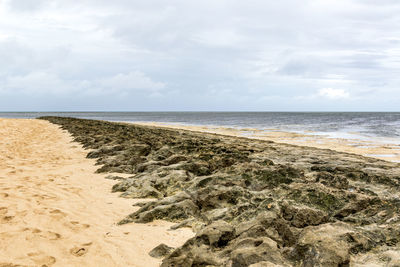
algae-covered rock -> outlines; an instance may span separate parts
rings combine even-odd
[[[338,266],[348,266],[350,262],[350,247],[346,239],[347,234],[352,231],[345,225],[341,223],[337,224],[331,224],[314,227],[307,227],[300,235],[292,253],[292,258],[303,266],[318,266],[322,267],[325,266],[329,267]]]
[[[341,189],[347,189],[349,185],[349,182],[347,178],[341,175],[334,175],[328,172],[323,172],[325,171],[318,173],[317,176],[316,181],[321,183],[325,185]]]
[[[171,247],[164,244],[160,244],[149,252],[149,254],[151,257],[158,258],[162,258],[169,254],[174,248]]]
[[[199,231],[196,236],[197,239],[201,239],[203,243],[208,245],[212,247],[221,247],[226,246],[229,241],[232,240],[235,234],[234,232],[234,228],[228,223],[220,220],[212,223],[203,229]]]
[[[282,204],[282,215],[284,219],[290,222],[292,226],[301,228],[312,225],[319,225],[328,221],[330,216],[324,211],[302,205],[297,205],[293,203],[289,203],[285,202],[287,203]]]
[[[284,258],[282,257],[281,252],[276,242],[271,239],[267,237],[263,237],[256,240],[254,246],[247,246],[235,249],[232,253],[230,263],[232,267],[237,266],[252,266],[258,263],[267,262],[274,265],[269,265],[270,267],[275,265],[280,266],[288,266],[285,262]]]

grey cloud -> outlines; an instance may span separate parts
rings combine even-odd
[[[36,71],[23,75],[17,75],[5,77],[0,84],[0,93],[9,95],[17,92],[23,95],[42,95],[40,96],[52,95],[63,96],[72,94],[77,95],[91,96],[100,95],[110,96],[123,95],[128,95],[133,92],[144,91],[154,95],[160,95],[165,86],[163,82],[156,82],[147,77],[143,72],[134,71],[127,73],[119,73],[112,76],[104,77],[98,79],[86,80],[68,80],[60,76],[55,73],[42,71]]]
[[[29,12],[38,10],[42,8],[46,3],[50,3],[49,2],[48,0],[37,0],[33,1],[27,0],[7,0],[8,6],[11,10],[16,11]]]
[[[349,90],[349,104],[364,107],[367,101],[351,102],[353,97],[365,98],[384,92],[393,91],[400,86],[399,70],[400,54],[398,48],[400,23],[397,18],[400,8],[397,1],[383,0],[381,6],[372,0],[328,1],[267,1],[255,0],[250,2],[221,0],[189,1],[175,0],[171,1],[83,0],[78,2],[63,0],[33,2],[21,0],[9,0],[6,5],[12,9],[0,11],[4,20],[0,22],[0,84],[18,84],[15,77],[28,77],[41,74],[46,83],[34,82],[42,88],[57,87],[72,99],[82,97],[78,94],[74,96],[71,88],[87,92],[100,103],[108,102],[100,96],[111,90],[122,95],[128,93],[127,99],[109,99],[108,108],[132,108],[132,102],[142,109],[158,110],[169,109],[231,109],[263,110],[267,107],[285,109],[300,109],[313,104],[320,108],[317,102],[304,104],[292,100],[297,96],[310,95],[324,88]],[[280,107],[274,103],[280,98],[284,106]],[[84,106],[85,100],[75,100]],[[357,94],[363,90],[371,93]],[[137,90],[141,86],[147,90]]]

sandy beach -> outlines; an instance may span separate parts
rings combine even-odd
[[[398,266],[400,261],[399,202],[400,171],[399,164],[357,154],[305,146],[299,146],[255,138],[244,138],[243,133],[228,129],[217,129],[222,135],[204,132],[214,129],[167,129],[154,125],[146,126],[62,117],[42,117],[38,120],[18,119],[0,119],[0,225],[0,267],[23,266],[229,266]],[[173,248],[159,259],[150,257],[148,252],[163,243]],[[108,175],[116,175],[115,180],[105,179]]]
[[[105,174],[96,174],[95,160],[86,158],[88,151],[83,149],[80,144],[73,142],[69,133],[46,121],[21,119],[0,119],[0,266],[158,266],[161,261],[148,255],[149,251],[162,242],[175,248],[194,235],[190,229],[184,228],[173,231],[168,231],[172,223],[161,221],[156,221],[146,224],[127,224],[119,226],[115,223],[137,208],[131,206],[136,200],[120,198],[118,193],[111,194],[111,188],[115,181],[104,179]]]

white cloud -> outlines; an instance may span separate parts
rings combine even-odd
[[[114,76],[105,78],[95,82],[102,87],[118,91],[121,90],[134,90],[139,89],[144,90],[157,91],[165,88],[165,84],[160,82],[154,82],[142,72],[135,71],[135,72],[124,73],[120,73]]]
[[[21,75],[9,76],[1,83],[1,91],[4,93],[40,94],[51,94],[63,92],[67,89],[64,82],[55,74],[38,71],[39,72],[32,72],[25,75]]]
[[[205,31],[197,34],[193,37],[193,41],[197,42],[200,44],[208,46],[225,47],[229,47],[237,45],[241,40],[243,38],[233,31],[229,29],[228,30],[218,29],[220,30],[213,29],[215,30]]]
[[[6,77],[0,84],[0,93],[6,94],[19,93],[17,94],[32,95],[36,94],[45,95],[68,95],[72,93],[76,95],[128,95],[136,91],[146,91],[153,95],[160,95],[160,91],[165,88],[165,84],[160,82],[156,82],[141,72],[137,71],[126,73],[121,73],[111,76],[98,79],[88,80],[69,80],[50,72],[39,71],[29,73],[25,75],[18,75]]]
[[[48,1],[46,0],[38,0],[34,1],[26,0],[8,0],[8,5],[12,10],[17,11],[34,11],[39,9]]]
[[[350,97],[350,93],[343,89],[324,88],[318,91],[318,96],[323,97],[325,97],[331,99],[341,99],[348,98]]]

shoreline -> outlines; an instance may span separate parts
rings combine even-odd
[[[284,131],[276,129],[238,128],[217,126],[205,125],[191,125],[155,122],[136,122],[120,121],[123,123],[167,128],[188,130],[192,131],[219,134],[230,136],[243,137],[262,140],[270,140],[275,142],[295,145],[306,146],[324,149],[331,149],[341,152],[352,153],[364,156],[393,162],[400,163],[400,138],[398,143],[392,138],[372,137],[363,139],[355,136],[352,138],[330,137],[332,136],[311,132],[304,133]]]

